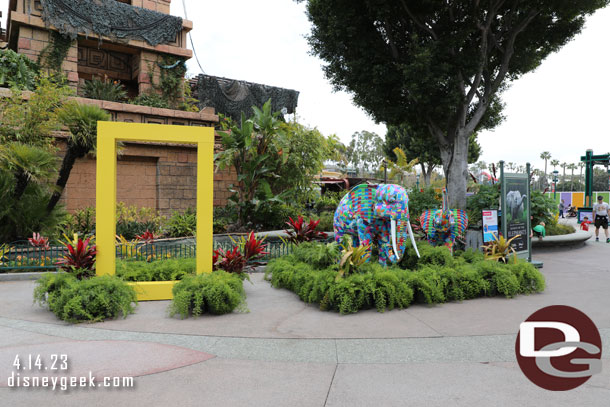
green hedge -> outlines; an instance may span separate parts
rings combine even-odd
[[[116,318],[121,314],[124,318],[133,312],[137,303],[135,290],[119,278],[108,276],[102,276],[84,280],[78,280],[69,273],[58,273],[56,274],[47,274],[38,280],[34,293],[34,301],[47,308],[62,320],[74,323],[86,321],[95,322]]]
[[[125,281],[137,282],[148,281],[167,281],[182,280],[185,276],[195,274],[196,266],[196,258],[186,258],[184,259],[169,259],[149,262],[143,261],[117,260],[116,265],[116,276]]]
[[[380,312],[397,308],[405,308],[414,302],[433,304],[449,301],[457,301],[484,296],[502,295],[509,298],[516,295],[544,291],[545,281],[543,275],[530,264],[520,260],[513,265],[483,260],[482,254],[471,251],[460,253],[453,257],[445,247],[432,247],[426,243],[417,244],[421,254],[419,263],[411,247],[400,264],[412,264],[411,270],[397,266],[385,268],[373,261],[364,265],[358,273],[337,280],[337,265],[329,261],[335,249],[332,245],[325,246],[319,243],[299,244],[292,255],[272,260],[267,267],[266,277],[274,287],[288,289],[294,292],[305,302],[319,304],[321,310],[336,310],[343,314],[354,313],[362,309],[376,308]]]
[[[190,315],[197,316],[207,313],[219,315],[229,313],[239,307],[241,310],[245,310],[245,300],[246,296],[242,281],[237,274],[227,272],[220,270],[211,273],[207,273],[194,276],[185,276],[183,280],[176,284],[173,289],[173,300],[169,311],[171,316],[178,314],[184,319]]]

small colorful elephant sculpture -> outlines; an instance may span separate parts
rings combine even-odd
[[[443,197],[441,209],[434,209],[426,210],[420,217],[420,223],[423,230],[426,233],[428,242],[434,246],[444,245],[452,251],[457,237],[463,237],[468,225],[468,216],[464,210],[456,209],[450,210],[449,208],[446,190],[443,190]]]
[[[418,256],[417,247],[409,220],[408,203],[408,196],[406,191],[402,186],[391,184],[372,185],[362,184],[353,188],[349,193],[344,196],[336,210],[334,217],[335,240],[339,243],[344,235],[351,235],[355,246],[377,243],[379,250],[379,263],[385,265],[398,262],[402,257],[406,248],[407,236],[409,236]]]

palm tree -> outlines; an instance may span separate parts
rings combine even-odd
[[[571,191],[573,191],[574,181],[574,177],[573,179],[574,173],[574,171],[577,167],[577,165],[573,163],[570,164],[566,167],[571,170]]]
[[[86,155],[95,151],[97,140],[97,122],[110,120],[110,114],[104,110],[96,106],[92,105],[79,104],[74,102],[68,102],[59,113],[60,120],[69,128],[70,132],[66,154],[63,159],[62,164],[56,184],[57,189],[51,197],[47,206],[47,212],[50,213],[56,206],[61,196],[69,178],[71,170],[77,159],[85,157]]]
[[[566,162],[562,162],[564,163],[560,163],[562,164],[560,165],[563,170],[563,173],[562,182],[565,182],[565,174],[566,168],[568,164]]]
[[[582,180],[582,172],[585,165],[585,163],[581,161],[581,162],[578,163],[578,168],[579,166],[580,170],[579,180]],[[583,183],[584,185],[584,180],[582,181]]]
[[[540,154],[540,158],[544,160],[545,164],[544,172],[546,178],[547,170],[547,161],[552,158],[550,153],[551,152],[545,151]]]
[[[21,198],[30,182],[42,184],[55,174],[56,156],[47,150],[42,148],[15,142],[11,142],[4,146],[0,146],[0,167],[8,171],[14,175],[15,183],[12,194],[15,201]]]
[[[556,159],[554,159],[550,161],[550,163],[553,167],[553,170],[556,170],[556,167],[560,165],[560,161]]]

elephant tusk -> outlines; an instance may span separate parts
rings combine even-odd
[[[391,219],[391,234],[392,246],[394,251],[394,255],[395,255],[397,259],[400,259],[400,255],[397,249],[396,238],[396,221],[395,219]]]
[[[407,221],[408,230],[411,241],[414,248],[419,259],[421,257],[419,253],[412,229],[411,225],[409,221]]]

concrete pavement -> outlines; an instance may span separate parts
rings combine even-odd
[[[69,325],[57,320],[52,314],[30,303],[34,282],[25,281],[0,283],[0,399],[3,405],[26,406],[43,404],[47,406],[106,405],[121,406],[174,404],[206,406],[380,406],[565,405],[607,406],[610,397],[610,314],[610,244],[589,242],[581,248],[562,251],[536,251],[533,259],[543,261],[547,287],[545,293],[512,299],[488,298],[431,306],[418,305],[382,314],[370,311],[347,316],[318,311],[315,306],[305,305],[291,292],[271,288],[258,273],[251,284],[245,283],[250,313],[182,320],[167,317],[167,302],[140,303],[135,315],[124,319],[95,324]],[[600,329],[604,346],[604,370],[578,389],[559,393],[542,390],[528,381],[515,363],[514,345],[519,323],[539,308],[553,304],[572,305],[588,314]],[[15,370],[11,363],[16,355],[48,355],[66,353],[75,374],[89,370],[119,376],[134,376],[135,388],[96,388],[61,390],[1,387]]]

